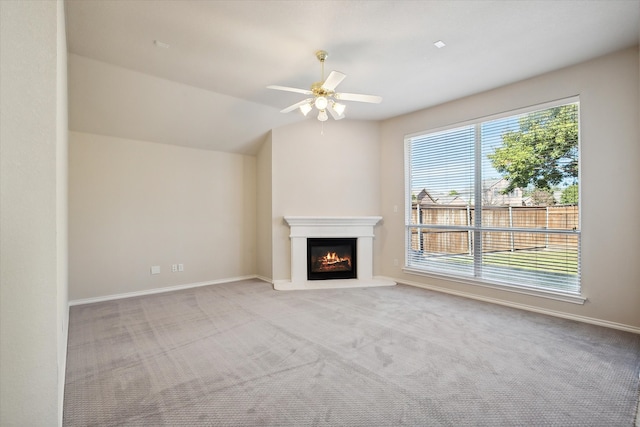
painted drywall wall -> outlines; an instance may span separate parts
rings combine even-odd
[[[66,52],[63,1],[37,2],[1,1],[0,6],[0,169],[0,336],[0,426],[61,426],[66,344],[67,305],[66,224],[66,147],[67,143],[66,66]]]
[[[150,141],[220,151],[255,155],[270,126],[290,123],[294,118],[290,115],[280,114],[277,108],[250,102],[219,93],[134,71],[74,54],[69,54],[69,124],[72,131],[113,136],[128,139]],[[157,55],[171,55],[172,50],[158,49]]]
[[[59,337],[58,342],[58,394],[59,424],[62,424],[67,348],[69,308],[68,301],[68,193],[68,93],[67,66],[67,53],[65,23],[64,1],[58,0],[57,15],[57,48],[56,59],[57,63],[56,114],[56,172],[56,235],[57,245],[56,249],[57,265],[57,308],[58,316],[57,320]]]
[[[272,130],[272,188],[273,280],[290,279],[290,250],[289,227],[283,220],[283,216],[355,216],[380,215],[380,176],[380,152],[378,123],[372,122],[344,121],[327,121],[324,125],[316,120],[308,119],[299,123]]]
[[[143,141],[129,140],[83,133],[70,132],[69,183],[69,270],[70,278],[69,297],[72,301],[146,291],[159,288],[243,277],[256,274],[256,157],[216,152]],[[184,272],[171,272],[172,264],[184,264]],[[151,266],[160,266],[160,274],[150,274]]]
[[[640,181],[640,137],[638,123],[639,99],[638,49],[634,48],[494,90],[386,121],[381,124],[381,184],[382,212],[384,216],[381,270],[383,275],[395,278],[399,281],[439,287],[448,291],[514,303],[571,315],[610,322],[612,326],[631,326],[640,329],[640,262],[640,223],[636,220],[640,209],[640,196],[634,189]],[[581,166],[582,290],[587,300],[584,306],[403,273],[401,269],[404,253],[404,135],[450,125],[477,118],[567,97],[579,95],[581,104]],[[394,258],[401,260],[398,267],[393,265]],[[395,213],[394,206],[401,207]]]
[[[256,205],[257,211],[256,215],[257,225],[257,275],[264,280],[271,281],[273,277],[272,224],[271,216],[272,210],[272,135],[271,131],[262,145],[257,155],[257,186]]]

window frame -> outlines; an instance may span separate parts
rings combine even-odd
[[[412,237],[412,228],[416,228],[416,224],[412,224],[411,154],[410,145],[413,138],[444,132],[470,126],[480,126],[484,123],[544,110],[569,104],[577,103],[578,112],[578,165],[582,164],[581,158],[582,154],[581,145],[582,138],[581,129],[580,99],[578,95],[547,102],[472,119],[405,135],[404,140],[405,203],[404,233],[405,237],[403,272],[410,274],[436,278],[461,283],[524,294],[538,296],[582,305],[586,300],[583,294],[581,271],[580,266],[581,261],[582,185],[578,186],[578,220],[577,229],[573,230],[553,229],[552,234],[565,234],[577,236],[578,292],[566,291],[529,285],[509,284],[499,281],[494,281],[485,278],[431,270],[425,267],[409,266]],[[478,233],[487,232],[503,232],[550,233],[549,230],[490,227],[474,224],[463,229]],[[481,183],[480,171],[476,171],[474,179],[474,190],[477,195],[482,195],[482,184],[478,185],[478,177]],[[474,148],[474,156],[480,158],[481,154],[477,144]],[[578,185],[582,181],[582,166],[578,168]],[[443,226],[443,229],[456,229],[456,226]],[[475,198],[481,202],[478,206],[482,207],[481,199]],[[434,228],[434,224],[429,224],[430,228]],[[481,158],[475,160],[480,163]]]

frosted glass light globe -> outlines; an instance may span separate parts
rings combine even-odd
[[[315,99],[315,107],[319,110],[323,110],[327,107],[328,103],[328,102],[327,98],[321,96]]]
[[[312,105],[309,103],[307,103],[300,106],[300,110],[304,116],[308,116],[307,115],[312,109]]]

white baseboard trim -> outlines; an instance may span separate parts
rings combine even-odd
[[[257,275],[254,277],[265,282],[272,284],[274,283],[273,279],[264,276],[258,275]]]
[[[61,350],[62,354],[58,353],[59,358],[57,362],[58,366],[58,426],[63,426],[64,398],[64,390],[66,382],[66,374],[68,350],[69,328],[69,306],[67,305],[64,315],[62,330],[62,348]]]
[[[458,296],[524,310],[566,319],[629,332],[637,334],[640,334],[640,327],[633,326],[609,321],[552,310],[524,304],[517,303],[489,297],[482,296],[466,292],[454,290],[422,283],[409,281],[403,279],[389,278],[389,280],[394,280],[399,284],[403,284]]]
[[[191,288],[233,282],[245,280],[255,279],[259,277],[255,275],[247,275],[249,276],[244,276],[214,280],[166,287],[125,293],[97,297],[84,299],[73,300],[69,301],[69,306],[73,306],[120,299],[169,292]]]

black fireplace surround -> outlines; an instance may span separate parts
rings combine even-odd
[[[353,279],[357,278],[356,252],[357,248],[357,238],[307,238],[307,280]]]

